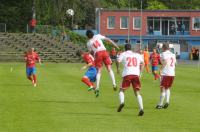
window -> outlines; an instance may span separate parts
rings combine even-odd
[[[154,19],[154,28],[152,28],[156,31],[160,31],[160,19]]]
[[[141,26],[141,17],[134,17],[133,20],[134,18],[133,22],[133,26],[135,26],[132,28],[139,30],[140,30]]]
[[[110,29],[114,29],[115,27],[115,17],[113,16],[109,16],[107,20],[107,28]]]
[[[120,29],[128,29],[128,17],[126,16],[122,16],[120,19]]]
[[[196,17],[198,18],[193,18],[193,29],[196,30],[200,30],[200,17]]]

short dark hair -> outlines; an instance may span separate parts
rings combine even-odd
[[[131,50],[131,44],[125,44],[124,49],[125,47],[125,51]]]
[[[80,57],[83,53],[83,51],[79,50],[76,52],[76,55]]]
[[[168,50],[169,48],[169,44],[167,43],[163,43],[162,49],[164,50]]]
[[[86,36],[89,38],[93,38],[94,34],[92,30],[87,30],[86,32]]]

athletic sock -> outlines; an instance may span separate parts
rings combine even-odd
[[[165,92],[163,91],[160,96],[160,101],[158,105],[161,106],[162,106],[165,98]]]
[[[124,92],[120,91],[119,94],[120,105],[121,104],[125,103],[124,102]]]
[[[35,84],[36,82],[36,75],[33,74],[33,78]]]
[[[170,89],[168,89],[165,91],[166,99],[166,103],[169,103],[170,97]]]
[[[87,85],[89,87],[93,86],[93,85],[88,78],[83,77],[81,80],[81,81]]]
[[[138,105],[139,103],[139,109],[142,110],[143,110],[143,105],[142,96],[141,95],[137,95]]]
[[[154,80],[158,79],[157,78],[156,74],[154,74]]]
[[[114,73],[112,69],[111,68],[109,72],[112,82],[113,86],[116,86],[115,78]]]
[[[98,91],[100,83],[101,73],[98,72],[96,76],[96,88]]]
[[[158,73],[156,73],[156,79],[159,79],[160,77]]]

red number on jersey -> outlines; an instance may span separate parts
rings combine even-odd
[[[99,42],[96,40],[93,45],[96,49],[97,48],[101,46]]]
[[[133,58],[130,57],[127,58],[128,63],[127,66],[129,67],[133,66],[136,67],[137,65],[137,60],[134,56]]]
[[[172,57],[170,58],[171,62],[170,66],[173,67],[174,65],[174,59]]]

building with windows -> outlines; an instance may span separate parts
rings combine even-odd
[[[123,44],[128,42],[132,44],[137,44],[141,43],[143,47],[144,46],[155,47],[156,43],[161,42],[168,41],[172,43],[180,44],[180,49],[182,53],[188,52],[193,46],[200,47],[200,10],[152,10],[142,10],[144,11],[138,10],[124,10],[102,9],[96,9],[96,29],[98,33],[105,35],[109,37],[119,44]]]

